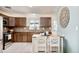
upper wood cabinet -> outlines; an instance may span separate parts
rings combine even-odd
[[[11,27],[15,26],[15,18],[13,17],[3,17],[3,21],[7,21],[5,22],[8,24],[4,25],[9,27],[10,25]]]
[[[18,27],[22,27],[26,26],[26,18],[22,17],[9,17],[8,20],[8,26],[13,26]]]
[[[40,26],[43,27],[51,27],[51,17],[40,17]]]
[[[6,20],[7,22],[6,26],[13,26],[18,27],[22,27],[26,26],[26,17],[15,17],[7,16],[3,14],[0,14],[0,16],[2,16],[5,22]]]
[[[15,26],[18,27],[22,27],[26,26],[26,18],[24,17],[16,17],[15,20]]]
[[[8,26],[15,26],[15,18],[13,17],[9,17],[8,22]]]

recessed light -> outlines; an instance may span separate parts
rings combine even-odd
[[[32,16],[35,16],[37,14],[33,13],[32,12]]]

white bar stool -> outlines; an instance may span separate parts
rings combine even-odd
[[[38,52],[47,52],[47,50],[46,47],[47,49],[46,45],[47,41],[47,37],[45,36],[40,36],[38,40]]]

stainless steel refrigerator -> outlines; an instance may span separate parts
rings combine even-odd
[[[2,53],[2,49],[3,43],[2,45],[3,41],[2,43],[3,37],[3,18],[4,17],[0,16],[0,53]]]

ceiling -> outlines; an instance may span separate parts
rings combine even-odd
[[[29,6],[0,6],[0,10],[6,12],[11,13],[24,14],[34,13],[39,14],[49,14],[56,13],[60,7],[56,6],[31,6],[33,7]]]

